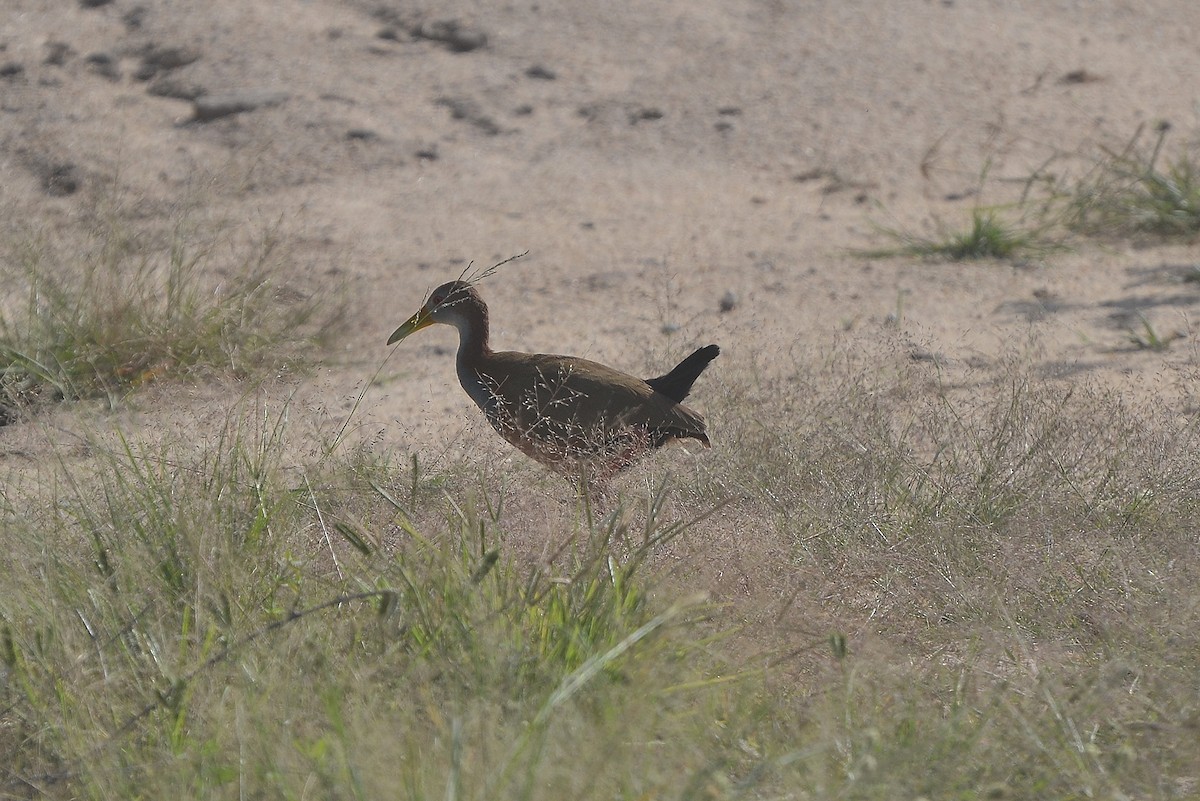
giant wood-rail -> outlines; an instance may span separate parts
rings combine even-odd
[[[600,484],[635,461],[641,455],[674,439],[695,439],[709,447],[704,417],[682,404],[697,377],[720,352],[716,344],[699,348],[665,375],[644,380],[596,362],[578,357],[491,350],[489,343],[489,310],[474,285],[459,279],[437,287],[422,307],[390,336],[388,345],[396,343],[413,333],[436,323],[454,326],[460,335],[456,363],[460,384],[502,436],[533,459],[578,482]]]

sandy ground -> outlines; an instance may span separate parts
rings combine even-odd
[[[1171,396],[1188,413],[1197,354],[1192,319],[1200,305],[1200,287],[1179,279],[1200,257],[1195,246],[1145,247],[1093,243],[1028,264],[951,264],[856,256],[850,249],[886,246],[879,226],[929,233],[964,225],[986,168],[985,202],[1048,162],[1052,171],[1080,171],[1102,146],[1120,147],[1139,126],[1170,121],[1173,145],[1188,141],[1200,121],[1200,5],[1190,0],[1053,0],[1024,4],[986,0],[899,0],[892,2],[705,0],[610,5],[567,0],[508,3],[287,0],[138,1],[4,0],[0,21],[0,224],[9,243],[34,234],[67,249],[98,214],[115,211],[140,225],[167,224],[187,207],[235,221],[250,234],[273,225],[288,249],[295,290],[344,298],[353,317],[326,364],[303,388],[308,403],[338,417],[389,358],[354,414],[396,448],[431,452],[477,414],[454,380],[452,330],[425,331],[389,356],[383,341],[434,286],[464,271],[529,251],[485,283],[497,347],[580,354],[650,376],[707,341],[724,349],[713,370],[795,371],[849,347],[881,367],[918,357],[962,385],[1018,352],[1038,360],[1051,381],[1094,380],[1139,395]],[[1127,348],[1125,329],[1138,314],[1183,337],[1162,353]],[[247,92],[258,108],[198,122],[191,98]],[[226,389],[161,393],[193,420],[209,420]],[[21,437],[20,426],[8,426],[0,439]],[[693,403],[705,410],[703,381]]]

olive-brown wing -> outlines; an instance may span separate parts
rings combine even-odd
[[[698,413],[656,391],[643,380],[596,362],[576,357],[508,352],[490,354],[485,381],[498,402],[498,411],[520,429],[533,436],[602,444],[633,429],[645,430],[655,447],[672,438],[694,438],[708,445],[704,420]]]

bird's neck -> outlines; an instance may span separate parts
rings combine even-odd
[[[486,308],[475,306],[466,306],[463,310],[462,316],[454,322],[460,340],[457,358],[458,366],[474,367],[491,352],[489,341],[489,322]]]
[[[460,342],[456,360],[456,369],[461,385],[475,403],[489,415],[489,420],[494,415],[496,407],[496,399],[489,383],[490,379],[483,374],[487,358],[491,353],[489,342],[489,323],[486,307],[466,307],[461,317],[455,320],[455,326],[459,333]]]

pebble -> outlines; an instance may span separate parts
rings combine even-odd
[[[200,96],[193,100],[193,122],[207,122],[227,116],[254,110],[259,108],[280,105],[290,97],[287,93],[271,91],[243,91]]]
[[[197,61],[201,54],[197,49],[184,46],[166,46],[150,45],[142,55],[142,61],[133,76],[139,80],[149,80],[162,72],[170,71]]]
[[[122,19],[127,28],[132,31],[141,29],[149,10],[143,5],[138,5],[133,7],[122,16]]]
[[[151,82],[147,88],[147,93],[151,95],[189,101],[193,101],[207,93],[202,85],[181,80],[168,75],[164,75]]]
[[[526,76],[533,79],[546,80],[554,80],[558,77],[554,71],[541,65],[535,65],[528,68],[525,72]]]
[[[82,183],[82,176],[77,166],[71,162],[45,164],[41,169],[42,185],[43,190],[50,196],[59,197],[70,195],[78,191]]]
[[[738,304],[739,299],[736,293],[731,290],[725,292],[718,302],[719,310],[723,313],[732,311]]]
[[[62,66],[74,53],[73,49],[68,43],[60,41],[48,41],[45,45],[46,55],[44,61],[45,64],[53,66]]]
[[[88,55],[85,59],[89,66],[89,69],[94,73],[111,80],[115,81],[120,79],[120,73],[116,59],[108,53],[101,52],[97,52]]]
[[[502,129],[494,120],[483,111],[477,102],[469,98],[442,97],[437,99],[436,103],[449,109],[454,119],[468,122],[488,135],[498,135]]]
[[[488,39],[486,33],[475,27],[465,24],[458,20],[450,19],[422,22],[412,27],[409,32],[415,37],[435,41],[445,45],[454,52],[468,52],[486,46]]]
[[[629,121],[631,125],[635,125],[640,122],[645,121],[656,121],[663,118],[664,114],[660,109],[653,107],[643,107],[629,114]]]

